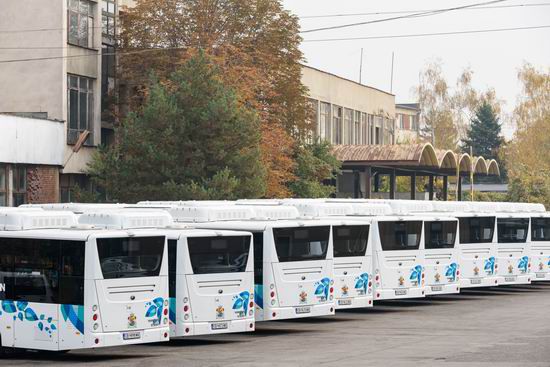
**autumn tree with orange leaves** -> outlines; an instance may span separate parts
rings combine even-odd
[[[226,85],[237,91],[239,103],[256,110],[260,118],[261,142],[261,159],[267,171],[266,197],[282,197],[290,195],[289,184],[295,180],[296,163],[293,157],[297,142],[301,141],[313,129],[307,115],[307,90],[301,83],[301,62],[304,58],[299,48],[300,41],[298,18],[284,10],[279,0],[138,0],[134,7],[121,9],[120,61],[121,98],[127,110],[136,111],[149,94],[148,81],[152,73],[163,83],[169,83],[169,76],[189,59],[200,51],[213,60],[221,72],[221,77]]]

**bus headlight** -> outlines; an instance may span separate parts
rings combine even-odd
[[[93,330],[96,331],[99,327],[98,323],[94,323],[93,326]]]

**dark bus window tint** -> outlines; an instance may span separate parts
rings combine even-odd
[[[177,268],[176,270],[177,264],[177,246],[178,240],[168,240],[168,266],[169,288],[169,298],[176,298],[176,286]]]
[[[250,250],[250,236],[228,236],[226,237],[194,237],[188,238],[188,246],[191,263],[194,274],[224,273],[239,272],[245,272]]]
[[[380,239],[383,251],[410,250],[414,250],[419,249],[422,226],[422,221],[383,221],[385,222],[379,222]]]
[[[60,241],[60,268],[59,291],[59,304],[84,305],[84,271],[85,247],[84,242],[68,241]]]
[[[273,228],[273,234],[278,258],[280,262],[320,260],[326,259],[330,234],[330,226],[323,226],[321,227],[309,227],[287,228]]]
[[[4,300],[8,299],[13,300],[14,298],[13,275],[13,251],[10,240],[2,238],[0,238],[0,287],[1,285],[0,294],[0,300]]]
[[[498,218],[497,222],[498,232],[498,243],[525,243],[527,238],[529,223],[529,218]]]
[[[532,241],[550,241],[550,218],[532,218]]]
[[[264,241],[263,240],[264,232],[253,232],[254,256],[254,283],[257,285],[263,285],[263,245]]]
[[[425,230],[424,229],[425,237],[425,249],[453,248],[455,244],[456,235],[457,231],[457,221],[428,221],[424,222]]]
[[[459,227],[460,235],[459,239],[461,244],[465,244],[488,243],[492,243],[495,223],[495,217],[461,217],[459,220]]]
[[[369,227],[368,225],[364,225],[360,226],[333,226],[333,234],[334,256],[337,257],[348,257],[365,256],[368,243]]]
[[[143,277],[151,277],[159,275],[162,263],[165,241],[165,237],[161,236],[157,237],[141,237],[119,238],[103,238],[97,239],[97,247],[102,271],[104,279]]]

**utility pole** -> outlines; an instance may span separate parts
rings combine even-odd
[[[471,163],[472,164],[470,172],[470,177],[471,195],[471,201],[474,201],[474,169],[475,169],[473,157],[473,150],[471,145],[470,148],[470,156],[472,160]]]
[[[394,52],[392,52],[391,72],[390,89],[390,93],[393,93],[393,83],[394,65]]]
[[[362,75],[363,59],[363,48],[361,48],[360,62],[359,75],[359,84],[362,84]]]

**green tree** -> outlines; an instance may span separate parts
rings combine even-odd
[[[468,153],[471,147],[474,155],[492,159],[498,159],[498,153],[504,141],[501,135],[501,125],[498,117],[490,104],[484,101],[475,111],[475,116],[471,119],[471,123],[467,133],[467,137],[462,142],[462,150]]]
[[[152,77],[148,87],[149,92],[141,109],[131,112],[115,133],[117,142],[113,147],[100,149],[89,168],[89,172],[96,183],[106,190],[109,197],[120,201],[194,199],[233,199],[263,196],[265,189],[265,172],[260,159],[260,136],[259,121],[255,111],[239,103],[234,91],[222,83],[219,70],[202,52],[187,61],[162,83]]]
[[[331,145],[325,141],[320,142],[308,143],[296,147],[295,152],[296,169],[295,172],[296,179],[289,184],[289,188],[292,193],[293,197],[302,198],[319,198],[328,197],[335,192],[335,186],[325,184],[324,181],[335,179],[341,165],[339,161],[331,154]]]

